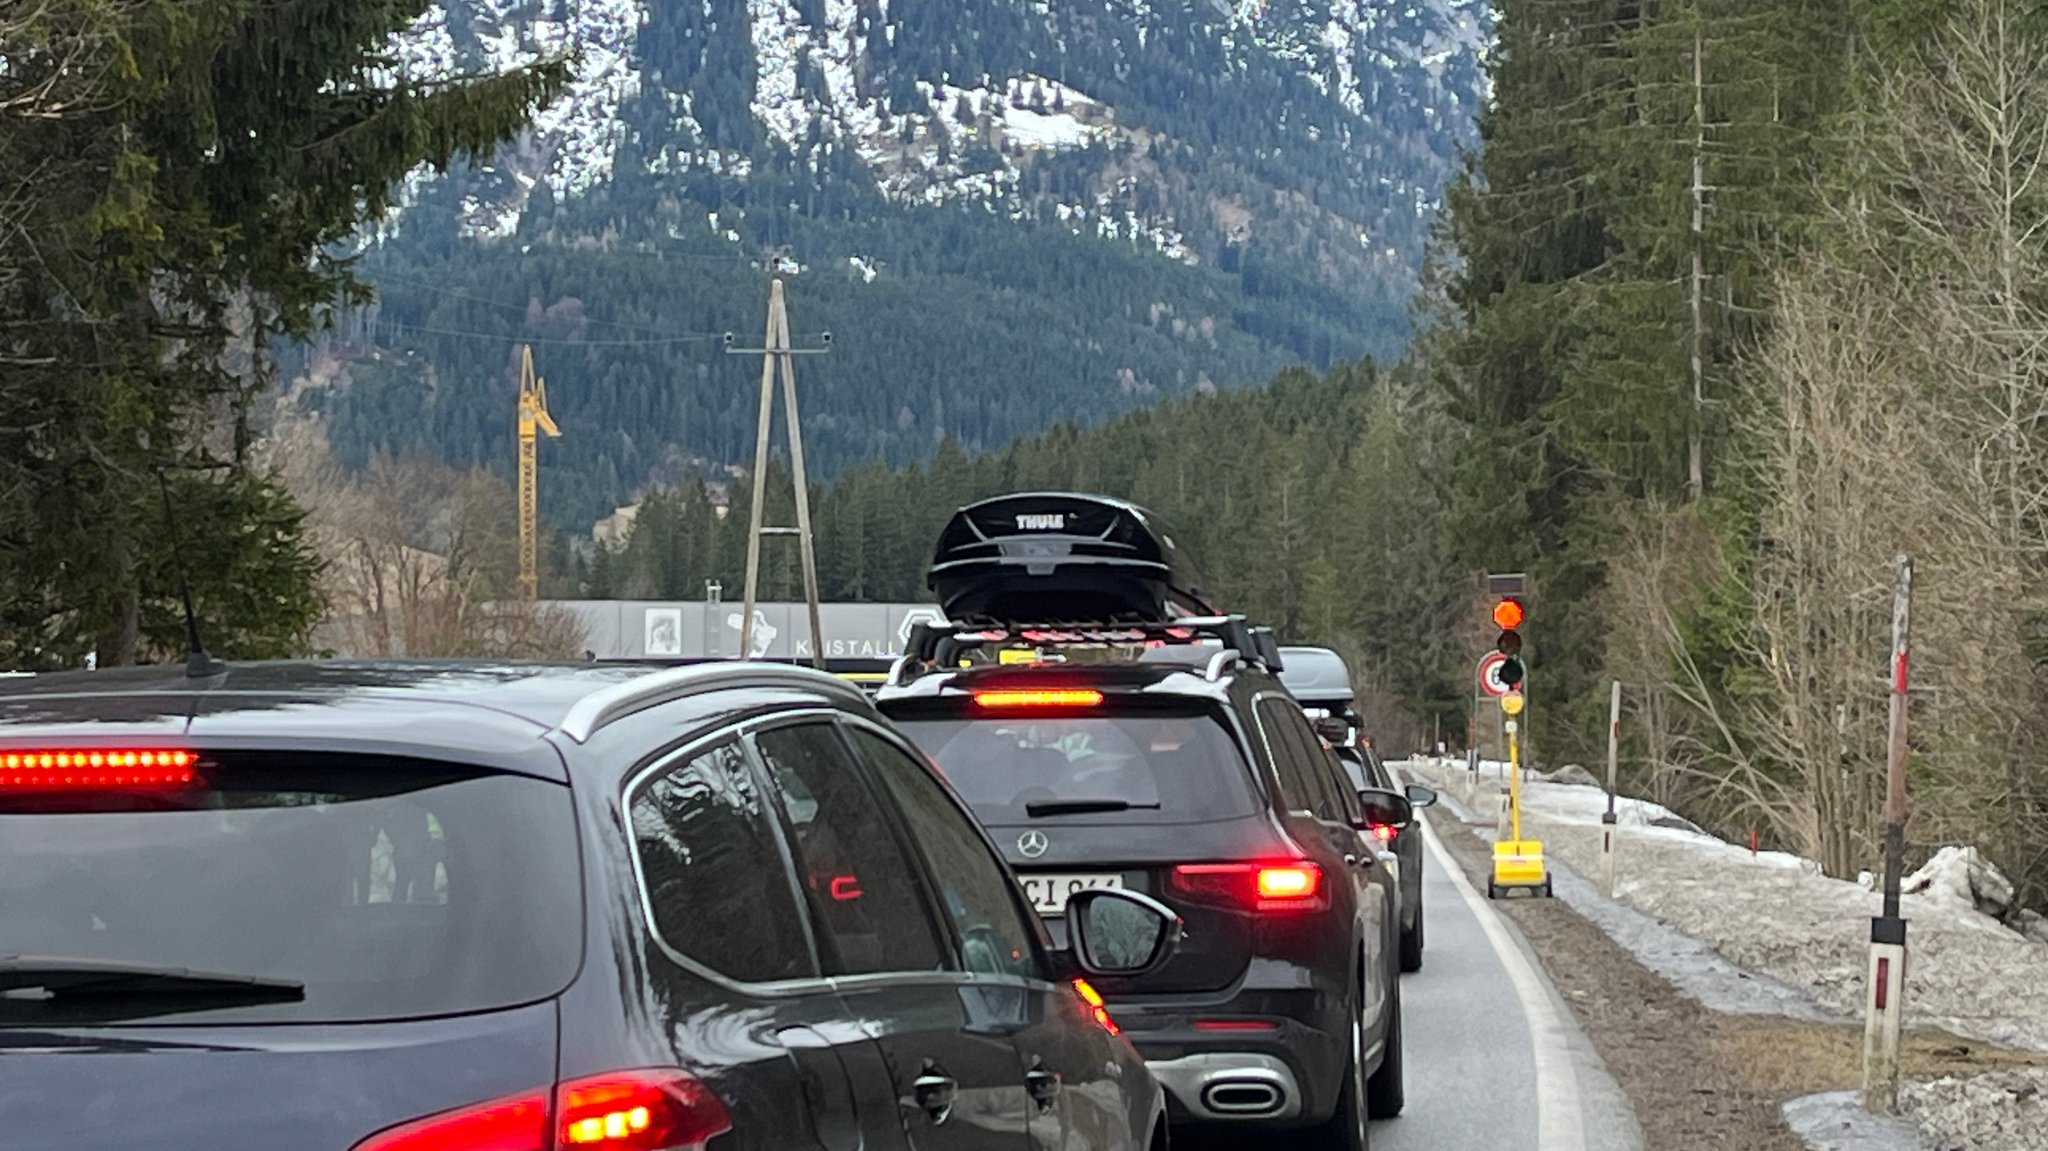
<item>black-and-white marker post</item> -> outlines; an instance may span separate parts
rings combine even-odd
[[[1899,1076],[1898,1055],[1902,1026],[1904,989],[1907,958],[1906,925],[1900,907],[1905,822],[1907,817],[1906,765],[1909,652],[1908,638],[1912,574],[1911,557],[1901,554],[1897,559],[1890,675],[1888,774],[1885,813],[1885,853],[1882,915],[1872,919],[1865,1043],[1863,1096],[1866,1109],[1879,1114],[1896,1112]]]
[[[1621,685],[1619,679],[1612,682],[1606,782],[1606,808],[1602,816],[1602,853],[1600,867],[1600,883],[1602,896],[1613,899],[1615,885],[1615,857],[1618,823],[1615,804],[1617,784],[1619,727],[1621,711]]]

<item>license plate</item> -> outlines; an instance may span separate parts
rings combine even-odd
[[[1020,876],[1023,886],[1035,909],[1042,915],[1062,915],[1069,897],[1083,891],[1100,888],[1121,888],[1125,885],[1120,874],[1042,874]]]

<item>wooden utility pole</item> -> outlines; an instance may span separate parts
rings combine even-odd
[[[1883,903],[1882,914],[1872,919],[1864,1060],[1863,1100],[1867,1111],[1890,1114],[1896,1111],[1899,1078],[1898,1051],[1901,1037],[1906,963],[1906,923],[1900,908],[1905,823],[1908,815],[1906,778],[1910,610],[1912,575],[1912,558],[1903,554],[1897,557],[1890,668],[1889,730],[1885,816]]]
[[[829,352],[830,334],[824,337],[825,348],[797,349],[791,346],[783,279],[779,274],[771,279],[765,342],[761,349],[733,348],[731,335],[726,336],[728,354],[763,356],[752,492],[739,658],[753,659],[752,637],[757,603],[761,544],[764,535],[796,535],[799,544],[809,618],[813,665],[821,669],[825,666],[820,602],[806,472],[794,376],[794,355]],[[782,386],[797,517],[796,527],[764,527],[766,481],[776,378],[779,372]]]

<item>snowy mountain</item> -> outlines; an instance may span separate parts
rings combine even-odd
[[[945,435],[988,446],[1059,419],[1090,419],[1167,394],[1252,382],[1287,362],[1398,354],[1428,225],[1484,93],[1486,0],[440,0],[397,47],[398,66],[415,76],[574,52],[578,82],[526,138],[475,170],[415,181],[407,207],[374,238],[365,263],[384,300],[357,342],[408,352],[433,387],[383,361],[328,399],[344,453],[422,445],[455,459],[505,457],[469,412],[436,409],[498,394],[506,340],[555,332],[584,372],[613,377],[616,396],[556,391],[594,425],[562,448],[587,473],[578,515],[692,462],[732,460],[746,440],[751,408],[689,337],[756,324],[763,268],[792,269],[797,327],[846,331],[822,390],[818,452],[827,470],[861,457],[916,458]],[[976,333],[906,357],[905,344],[934,343],[933,326]],[[654,443],[648,421],[673,428],[668,443]],[[414,402],[382,394],[392,388],[428,393]],[[677,333],[659,348],[635,338]]]

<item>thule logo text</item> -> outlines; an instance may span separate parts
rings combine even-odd
[[[1065,529],[1065,517],[1063,513],[1042,513],[1040,514],[1019,514],[1014,518],[1019,531],[1056,531]]]

